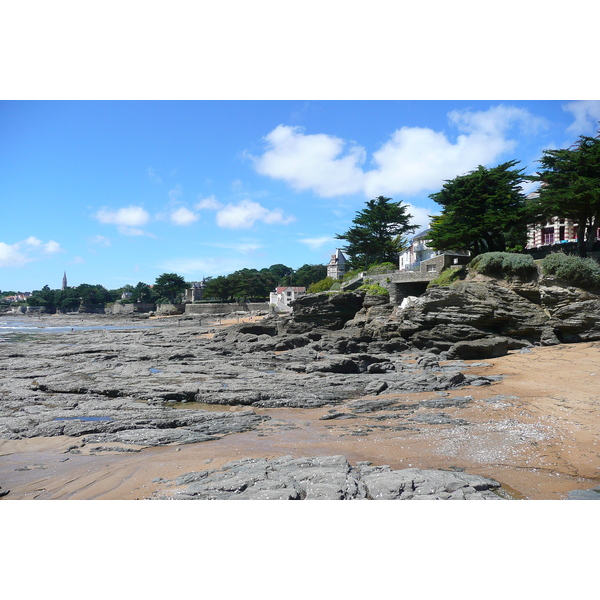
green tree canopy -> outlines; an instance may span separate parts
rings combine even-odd
[[[135,303],[148,303],[155,302],[158,298],[158,296],[149,285],[143,282],[138,282],[136,286],[133,288],[132,293],[131,300]]]
[[[205,285],[203,297],[207,299],[216,298],[225,303],[231,296],[231,281],[225,276],[218,276],[210,279]]]
[[[597,231],[600,226],[600,131],[597,137],[580,136],[579,141],[568,149],[545,150],[540,161],[543,170],[531,179],[542,183],[538,198],[531,202],[532,221],[543,222],[553,217],[569,218],[578,225],[578,253],[584,257],[592,248]]]
[[[172,303],[176,303],[180,301],[182,295],[188,286],[184,278],[174,273],[163,273],[155,280],[154,290],[159,296],[167,299]]]
[[[419,225],[408,225],[413,216],[407,213],[407,207],[400,202],[393,202],[391,198],[380,196],[366,202],[366,208],[358,212],[353,222],[353,226],[345,233],[336,235],[336,239],[345,240],[348,244],[342,248],[353,268],[366,267],[373,263],[391,262],[396,263],[400,252],[407,246],[406,241],[403,236],[418,229]]]
[[[320,264],[304,264],[293,273],[291,285],[296,286],[302,286],[307,288],[312,284],[322,280],[327,277],[327,269],[326,265]]]
[[[524,169],[513,169],[519,161],[510,161],[491,168],[481,166],[465,175],[446,181],[442,189],[429,197],[442,207],[441,215],[433,217],[429,239],[429,245],[437,250],[469,249],[474,256],[484,252],[499,251],[506,251],[508,246],[519,250],[525,245],[527,219],[525,197],[520,186],[527,179],[523,174]]]

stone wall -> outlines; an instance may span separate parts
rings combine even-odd
[[[159,315],[180,315],[185,313],[186,304],[173,304],[167,303],[165,304],[157,304],[155,312]]]
[[[238,312],[267,311],[269,307],[268,302],[262,302],[260,303],[211,303],[189,304],[185,304],[185,314],[188,315],[208,316],[215,315],[226,315]]]
[[[121,304],[117,302],[106,306],[106,312],[114,314],[124,314],[145,313],[150,312],[156,310],[156,305],[153,303],[137,303]]]

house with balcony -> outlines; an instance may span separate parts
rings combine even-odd
[[[440,271],[448,266],[465,264],[470,261],[470,251],[462,249],[439,251],[429,247],[427,239],[431,229],[427,229],[412,238],[408,248],[399,254],[399,271]],[[434,258],[439,258],[433,262]]]

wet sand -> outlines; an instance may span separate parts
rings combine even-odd
[[[65,437],[9,441],[0,439],[0,485],[11,492],[5,499],[146,499],[158,492],[163,496],[171,494],[177,489],[172,484],[155,479],[171,480],[184,473],[217,468],[229,461],[248,457],[307,456],[344,454],[351,463],[365,460],[399,469],[408,467],[458,469],[496,479],[512,497],[520,499],[564,499],[569,490],[590,488],[600,483],[600,342],[536,348],[529,353],[513,353],[469,369],[469,374],[502,375],[505,379],[490,386],[463,388],[450,392],[449,397],[472,395],[474,400],[462,408],[445,408],[444,413],[453,419],[467,421],[468,425],[439,424],[395,430],[396,415],[383,411],[347,420],[319,420],[332,408],[308,409],[255,409],[272,418],[254,431],[226,436],[219,440],[197,444],[142,449],[138,452],[91,453],[89,448],[82,449],[82,454],[64,454],[74,439]],[[392,398],[408,404],[431,398],[431,393],[380,395],[377,399]],[[336,410],[343,412],[344,406],[337,405]],[[190,404],[189,410],[202,407]]]

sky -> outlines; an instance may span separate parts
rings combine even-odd
[[[491,167],[514,158],[531,175],[544,149],[568,147],[581,135],[595,135],[600,117],[600,101],[481,101],[404,100],[394,101],[220,100],[178,101],[9,101],[0,101],[0,290],[31,291],[46,285],[59,289],[65,271],[70,285],[97,284],[114,289],[141,281],[151,284],[164,272],[181,274],[187,281],[228,274],[242,268],[262,268],[281,263],[296,269],[305,264],[323,264],[342,242],[334,237],[345,232],[367,200],[382,195],[407,204],[414,223],[424,230],[440,208],[427,196],[438,191],[444,182],[481,165]]]

